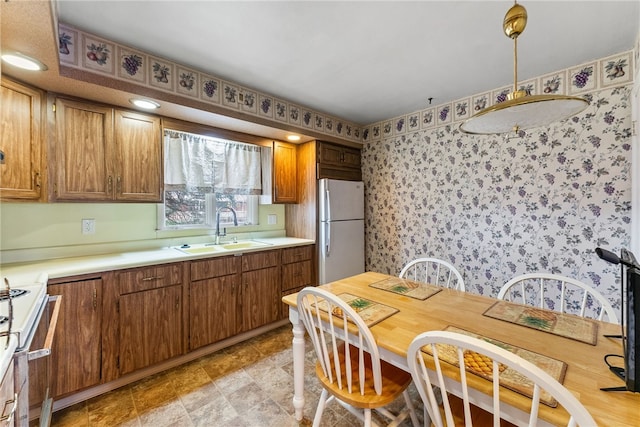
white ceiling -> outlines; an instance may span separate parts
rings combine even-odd
[[[430,96],[436,105],[513,83],[513,43],[502,31],[502,20],[513,1],[128,1],[81,1],[57,0],[59,20],[108,39],[291,101],[360,124],[369,124],[426,108]],[[638,1],[529,1],[520,2],[528,11],[527,29],[518,40],[519,81],[552,72],[633,48],[639,30],[640,10]]]

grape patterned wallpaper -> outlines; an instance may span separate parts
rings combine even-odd
[[[365,143],[363,149],[363,176],[366,194],[366,269],[396,275],[405,263],[420,256],[434,256],[451,262],[463,274],[468,291],[495,297],[503,284],[514,276],[528,272],[541,271],[571,276],[594,286],[619,309],[620,297],[617,268],[599,259],[593,250],[600,245],[616,252],[630,244],[631,200],[631,84],[586,94],[591,104],[584,112],[570,119],[522,135],[472,136],[461,133],[454,123]]]

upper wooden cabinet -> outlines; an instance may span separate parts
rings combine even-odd
[[[115,196],[116,200],[162,202],[163,169],[162,154],[162,139],[160,118],[128,111],[115,110],[115,136],[117,161],[116,188]]]
[[[277,141],[274,142],[273,165],[273,203],[297,203],[296,166],[296,145]]]
[[[44,194],[42,188],[44,176],[42,172],[43,158],[42,104],[44,99],[44,93],[37,89],[22,85],[3,76],[0,82],[0,133],[1,137],[0,148],[3,159],[0,163],[0,199],[4,201],[38,201]]]
[[[115,201],[160,202],[162,198],[162,147],[160,118],[67,99],[58,98],[55,105],[56,123],[54,199],[61,201]]]
[[[317,148],[317,179],[325,178],[358,181],[362,180],[361,167],[361,154],[360,149],[351,147],[343,146],[325,142],[318,141]]]

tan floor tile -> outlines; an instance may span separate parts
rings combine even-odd
[[[267,399],[255,405],[247,410],[243,417],[249,424],[258,426],[259,425],[267,427],[271,426],[278,427],[282,425],[284,419],[290,418],[286,412],[276,403],[272,399]]]
[[[164,376],[153,381],[146,381],[143,383],[136,383],[131,389],[134,405],[140,414],[147,412],[147,411],[161,406],[167,402],[174,400],[178,397],[170,380],[165,376]]]
[[[193,425],[190,418],[182,403],[178,400],[174,400],[144,412],[140,414],[140,422],[142,426],[151,426],[155,427],[176,426],[187,427]]]
[[[90,399],[87,402],[88,411],[91,412],[99,410],[106,407],[112,407],[124,405],[128,407],[133,407],[133,400],[130,386],[125,386]]]
[[[232,393],[225,395],[239,414],[243,415],[252,407],[269,398],[268,394],[255,383],[253,382],[243,387],[238,389]]]
[[[214,382],[219,389],[224,395],[228,395],[232,393],[238,389],[243,387],[253,382],[253,379],[243,370],[239,370],[218,378]]]
[[[181,394],[180,399],[186,410],[190,413],[198,409],[223,396],[219,389],[215,384],[210,382],[188,393]]]
[[[212,399],[205,404],[189,413],[194,426],[200,426],[205,427],[226,425],[240,415],[223,395],[219,395]]]
[[[53,426],[64,427],[78,427],[89,426],[89,412],[85,401],[53,413],[51,423]]]
[[[179,367],[170,373],[169,378],[177,396],[182,396],[183,394],[187,394],[208,384],[212,384],[212,381],[210,377],[202,367],[198,365],[191,365],[187,367]]]
[[[223,353],[200,359],[200,364],[202,367],[212,380],[214,380],[242,369],[243,365],[233,354]]]

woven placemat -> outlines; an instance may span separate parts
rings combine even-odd
[[[375,288],[380,289],[402,295],[405,295],[417,299],[424,300],[436,294],[442,290],[442,288],[432,285],[401,278],[391,277],[371,284],[368,286]]]
[[[445,330],[462,334],[481,339],[498,346],[511,352],[534,364],[549,374],[560,383],[563,383],[567,367],[565,362],[537,353],[471,332],[454,326],[448,325]],[[503,365],[500,365],[505,369],[500,372],[499,376],[500,384],[507,388],[530,398],[532,398],[534,383],[517,372]],[[437,347],[440,359],[455,366],[459,366],[458,361],[457,351],[454,346],[445,344],[438,344]],[[476,364],[470,362],[469,364],[465,363],[467,371],[491,381],[492,377],[491,366],[488,372],[476,369],[471,369],[470,366],[476,366]],[[541,402],[548,406],[553,407],[557,407],[557,402],[547,391],[541,391]],[[479,354],[471,351],[465,351],[464,356],[466,361],[468,357],[472,359]],[[430,346],[426,346],[421,350],[426,353],[431,354]]]
[[[498,301],[485,311],[484,315],[490,317],[550,333],[556,335],[593,345],[597,344],[598,324],[593,320],[570,314],[561,313],[553,311],[514,303],[500,300]]]
[[[362,318],[366,325],[370,327],[400,311],[398,309],[358,296],[347,293],[342,293],[337,295],[339,298],[348,303],[351,308]],[[327,301],[321,301],[317,303],[321,310],[328,312]]]

